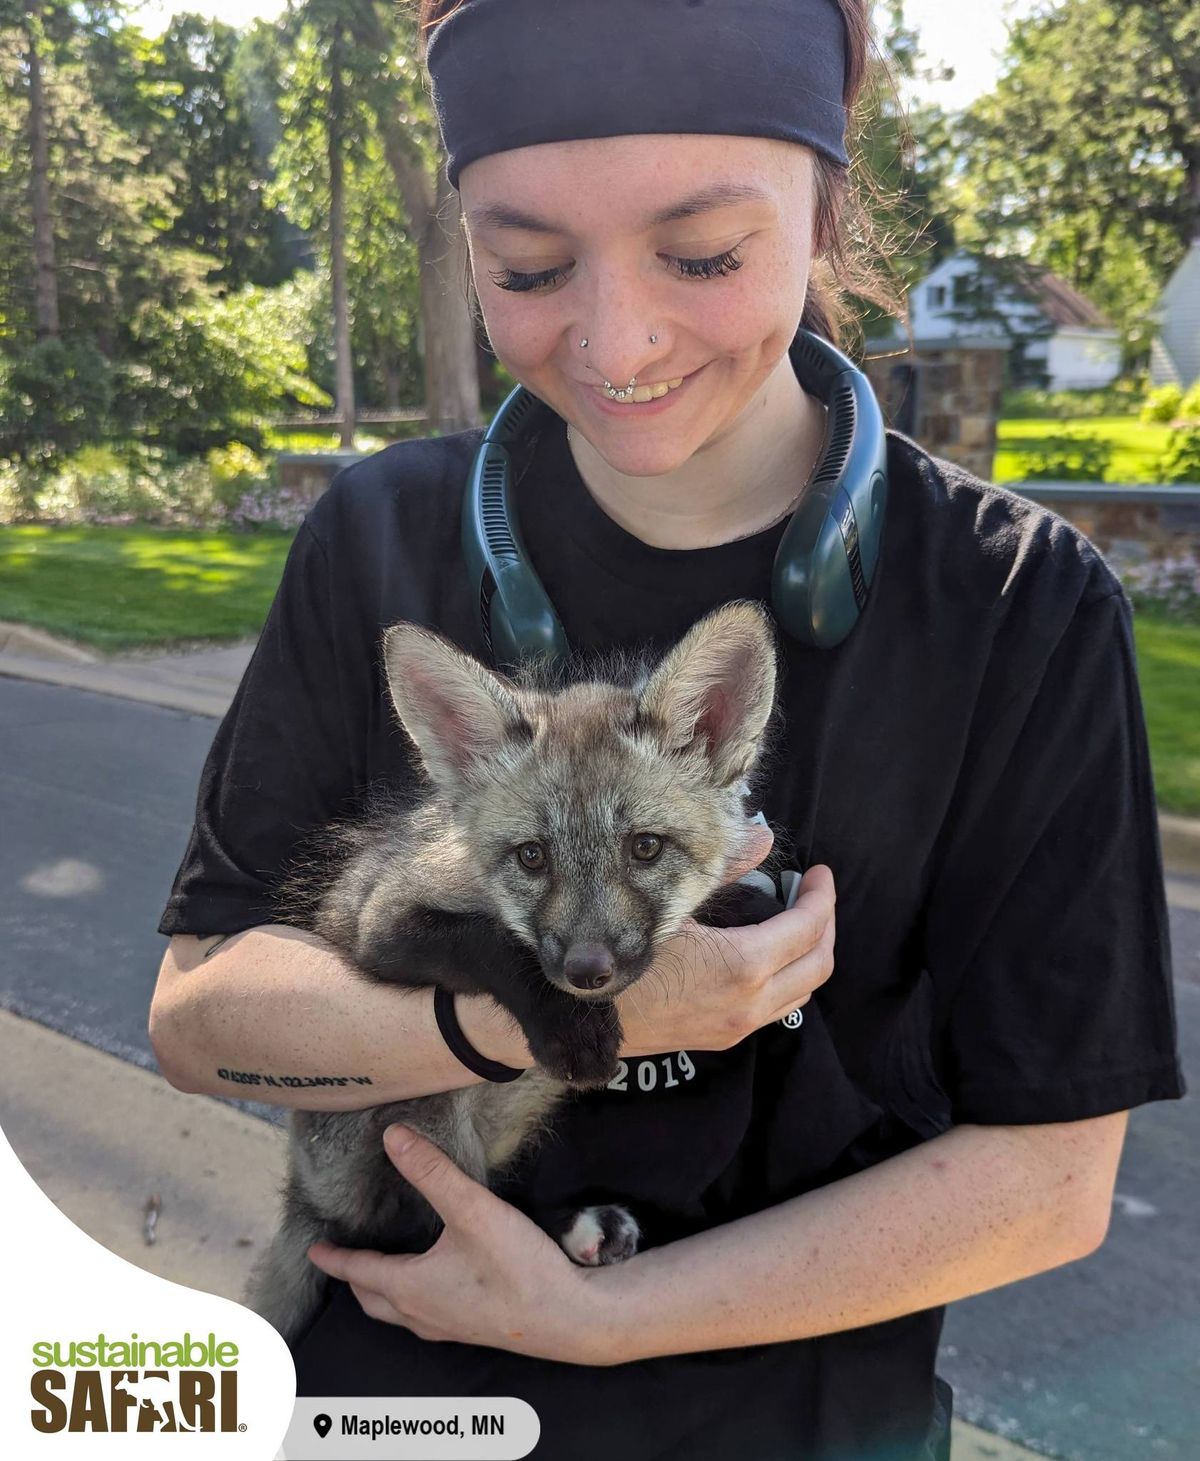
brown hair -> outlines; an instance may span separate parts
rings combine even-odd
[[[904,298],[885,266],[889,250],[870,212],[869,202],[885,202],[885,195],[876,178],[870,176],[863,154],[852,146],[855,132],[863,120],[859,109],[873,98],[864,95],[872,61],[896,95],[887,65],[876,47],[871,28],[870,0],[837,0],[846,28],[846,67],[843,97],[850,123],[848,140],[852,163],[848,170],[814,151],[815,217],[814,258],[800,325],[841,346],[853,314],[850,297],[871,302],[887,314],[906,320]],[[416,0],[422,55],[428,34],[464,0]],[[477,319],[480,314],[472,280],[468,278],[468,290]]]

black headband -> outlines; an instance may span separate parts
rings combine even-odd
[[[845,28],[838,0],[468,0],[435,27],[426,56],[442,138],[449,156],[448,178],[457,190],[460,170],[479,157],[545,142],[649,133],[694,133],[769,137],[802,143],[845,167]]]

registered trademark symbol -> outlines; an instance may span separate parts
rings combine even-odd
[[[245,1432],[247,1429],[247,1424],[243,1422],[238,1424],[238,1432]]]

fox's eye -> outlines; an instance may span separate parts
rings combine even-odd
[[[643,833],[635,836],[632,848],[634,857],[642,861],[653,861],[660,853],[662,846],[662,839],[654,834]]]
[[[535,871],[543,869],[545,865],[545,852],[540,843],[532,841],[521,845],[517,850],[521,865],[527,869]]]

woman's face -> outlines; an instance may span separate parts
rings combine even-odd
[[[767,404],[768,381],[785,359],[803,310],[811,262],[814,211],[812,153],[805,147],[773,139],[673,134],[627,136],[541,144],[480,158],[462,171],[459,181],[475,283],[493,351],[513,376],[571,424],[617,472],[633,476],[666,474]],[[624,388],[632,377],[651,388],[683,377],[683,385],[648,407],[609,401],[602,388],[604,379]],[[720,188],[742,191],[742,197],[713,199]]]

